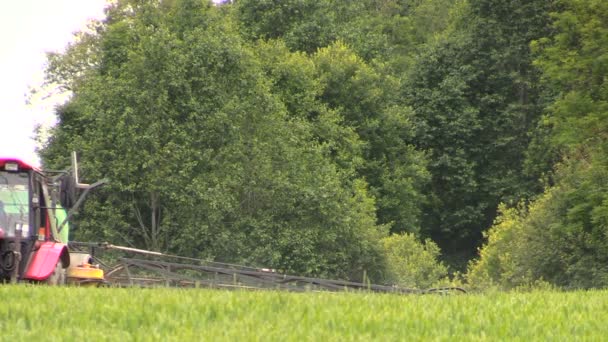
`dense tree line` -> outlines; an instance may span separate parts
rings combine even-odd
[[[563,2],[561,12],[554,14],[553,35],[533,41],[532,46],[535,57],[533,64],[542,71],[541,83],[546,89],[545,97],[549,98],[542,121],[537,146],[544,146],[548,151],[556,150],[562,158],[555,165],[552,181],[541,195],[529,205],[522,204],[509,208],[503,207],[496,224],[488,233],[488,245],[481,250],[481,259],[471,264],[470,280],[481,285],[494,285],[504,288],[510,288],[544,282],[567,288],[605,287],[608,283],[608,220],[607,178],[608,174],[606,135],[608,90],[606,86],[608,71],[608,51],[605,46],[608,41],[608,2],[589,0]]]
[[[488,238],[477,259],[470,264],[469,281],[513,287],[542,279],[561,286],[603,286],[607,282],[602,251],[606,245],[604,188],[606,91],[606,7],[601,0],[362,0],[235,0],[218,5],[202,0],[121,0],[108,7],[106,19],[90,24],[62,54],[49,54],[47,81],[73,94],[69,101],[56,109],[59,122],[41,151],[45,167],[66,168],[70,150],[79,150],[83,175],[91,179],[109,177],[112,183],[90,199],[79,218],[74,233],[78,239],[99,239],[197,257],[267,266],[294,273],[389,282],[426,287],[445,277],[448,271],[439,258],[461,271]]]

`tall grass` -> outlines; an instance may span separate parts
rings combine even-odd
[[[570,292],[503,293],[443,296],[437,295],[416,295],[402,296],[386,294],[336,293],[233,292],[195,289],[135,289],[14,286],[1,286],[0,291],[0,316],[1,340],[44,341],[205,341],[229,340],[234,341],[358,341],[379,340],[383,341],[450,340],[604,340],[608,334],[608,291]]]

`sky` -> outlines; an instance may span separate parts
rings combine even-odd
[[[73,38],[73,33],[85,27],[90,20],[102,18],[106,0],[18,0],[16,1],[4,1],[0,15],[0,157],[17,157],[36,166],[40,164],[39,159],[35,152],[36,145],[34,131],[36,126],[50,127],[55,123],[54,106],[66,98],[52,98],[44,100],[39,96],[32,97],[31,104],[27,104],[29,89],[40,85],[43,79],[43,72],[46,59],[45,53],[51,51],[62,51]]]

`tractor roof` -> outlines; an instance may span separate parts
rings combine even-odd
[[[15,158],[10,158],[0,157],[0,169],[4,169],[4,168],[7,163],[17,163],[18,165],[19,170],[39,170],[35,167],[34,167],[27,163],[19,159]]]

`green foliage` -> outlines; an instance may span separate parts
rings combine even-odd
[[[353,126],[346,124],[342,112],[330,108],[320,98],[327,88],[318,75],[318,67],[313,59],[301,52],[290,52],[284,43],[278,39],[267,42],[258,42],[255,48],[260,60],[265,61],[261,66],[265,72],[270,82],[270,91],[278,97],[285,106],[289,116],[296,119],[309,121],[315,139],[323,146],[325,154],[338,164],[341,170],[350,177],[356,177],[356,171],[364,162],[363,155],[364,143]]]
[[[419,242],[413,234],[406,233],[404,234],[395,234],[385,238],[382,241],[386,255],[388,268],[387,282],[403,287],[427,289],[446,279],[447,274],[447,269],[443,264],[438,261],[440,251],[436,244],[427,239],[423,243]]]
[[[278,89],[266,75],[265,70],[280,71],[281,65],[265,69],[252,47],[242,40],[232,22],[215,9],[184,0],[165,8],[154,2],[137,2],[125,7],[123,2],[111,9],[99,37],[99,64],[92,67],[86,80],[73,89],[75,95],[60,111],[60,122],[43,153],[47,166],[62,167],[70,149],[79,150],[84,174],[89,180],[108,176],[112,182],[89,202],[75,232],[80,237],[105,239],[178,254],[265,266],[291,273],[360,279],[365,271],[374,279],[383,269],[379,241],[386,233],[385,227],[376,224],[375,203],[367,191],[365,182],[352,178],[333,162],[312,123],[296,115],[299,101],[289,98],[307,87],[274,93],[270,89]],[[285,67],[296,76],[297,63]],[[71,60],[58,58],[57,63],[71,64]],[[295,54],[292,62],[299,63]]]
[[[419,225],[420,205],[424,200],[421,190],[428,180],[428,174],[425,167],[426,160],[423,154],[407,143],[413,134],[410,120],[412,113],[410,109],[399,102],[397,95],[398,81],[390,76],[384,76],[367,64],[343,44],[339,43],[320,50],[313,57],[323,90],[320,96],[322,102],[342,116],[346,125],[354,128],[361,141],[365,143],[363,150],[364,163],[358,167],[359,174],[366,179],[378,203],[378,218],[381,223],[393,225],[392,230],[398,232],[408,231],[417,232]]]
[[[286,272],[361,280],[364,274],[379,280],[391,273],[395,282],[429,285],[446,270],[435,261],[439,253],[434,243],[417,244],[413,234],[397,235],[384,239],[388,233],[410,233],[432,238],[444,251],[442,259],[456,268],[472,257],[487,228],[494,224],[479,260],[472,264],[469,279],[480,286],[520,287],[544,281],[563,287],[604,286],[606,200],[603,195],[608,104],[606,96],[608,6],[601,0],[509,1],[487,0],[321,0],[237,0],[218,6],[202,0],[119,0],[108,7],[106,20],[95,22],[61,53],[49,53],[48,84],[73,93],[69,101],[56,109],[59,121],[41,152],[46,168],[67,168],[69,152],[76,150],[81,154],[81,176],[89,182],[108,176],[112,183],[89,199],[72,231],[77,239],[103,240],[191,256],[272,267]],[[558,169],[553,168],[562,157],[565,161]]]
[[[605,157],[601,162],[590,163],[585,160],[569,160],[560,167],[556,175],[558,179],[557,184],[548,190],[526,210],[524,208],[517,210],[503,208],[503,213],[488,234],[488,243],[480,250],[480,259],[471,265],[468,278],[471,285],[483,287],[494,285],[508,289],[538,281],[545,281],[557,286],[572,288],[581,288],[604,287],[608,284],[608,270],[605,264],[608,260],[606,230],[606,183],[607,178]]]
[[[303,0],[290,0],[286,1],[268,0],[239,0],[236,4],[236,11],[238,20],[246,36],[255,39],[272,39],[281,37],[292,50],[314,52],[317,48],[325,46],[335,39],[334,26],[335,19],[331,1]]]
[[[497,219],[494,226],[485,235],[488,241],[480,251],[480,258],[470,264],[467,278],[469,286],[473,288],[489,288],[497,286],[506,289],[510,289],[529,284],[534,280],[529,265],[521,265],[522,261],[528,261],[526,258],[532,244],[529,239],[536,236],[526,228],[527,226],[522,219],[526,215],[525,208],[515,209],[501,205],[500,210],[501,214]]]
[[[579,1],[565,1],[565,10],[555,15],[554,29],[558,32],[554,37],[548,37],[535,41],[532,46],[538,57],[535,62],[543,71],[543,81],[551,87],[556,95],[556,101],[550,106],[547,120],[553,129],[554,143],[571,148],[581,145],[590,146],[606,142],[606,116],[608,112],[608,93],[606,89],[606,76],[608,72],[608,25],[605,19],[608,14],[608,5],[604,1],[583,0]]]
[[[423,225],[428,235],[432,237],[445,249],[454,252],[470,251],[481,242],[482,231],[491,225],[499,202],[515,203],[519,198],[527,198],[542,190],[537,181],[541,174],[529,174],[530,170],[543,174],[544,169],[524,169],[531,133],[536,127],[544,104],[540,96],[539,73],[533,66],[531,53],[528,46],[531,41],[547,34],[550,28],[549,12],[554,6],[553,1],[502,1],[478,0],[470,2],[450,29],[424,49],[412,67],[405,89],[405,94],[415,113],[413,123],[418,130],[414,140],[416,146],[430,152],[429,172],[433,175],[429,189],[432,199],[424,210]]]
[[[484,295],[442,296],[431,295],[417,296],[382,295],[362,293],[291,293],[163,289],[63,288],[20,286],[2,286],[0,293],[6,305],[0,306],[0,313],[5,317],[0,324],[5,338],[12,340],[27,340],[40,339],[42,335],[45,340],[145,341],[164,341],[205,340],[221,341],[250,340],[283,341],[322,340],[332,341],[353,340],[400,341],[405,336],[413,340],[602,340],[608,333],[606,324],[608,295],[607,291],[587,291],[564,293],[545,291],[529,293],[497,293]],[[40,317],[55,317],[51,321]]]
[[[420,191],[428,179],[424,155],[405,142],[413,135],[410,122],[411,110],[399,103],[397,94],[398,82],[394,77],[383,75],[356,55],[352,50],[340,42],[321,49],[310,57],[298,52],[291,53],[281,41],[271,41],[257,44],[256,51],[266,63],[262,66],[271,80],[271,91],[278,96],[286,106],[290,117],[303,119],[311,123],[315,137],[323,146],[327,155],[337,163],[343,173],[352,179],[364,178],[369,184],[371,194],[376,198],[378,219],[381,224],[392,225],[394,231],[417,231],[419,224],[420,204],[425,200]]]
[[[503,287],[509,288],[527,281],[544,280],[557,286],[578,288],[605,287],[608,281],[606,220],[606,177],[608,166],[606,159],[605,117],[608,112],[606,105],[605,79],[608,71],[605,61],[606,50],[605,46],[607,29],[605,18],[608,8],[604,1],[564,1],[564,11],[554,14],[555,36],[538,39],[532,45],[537,54],[535,64],[543,70],[543,83],[549,87],[555,100],[548,108],[544,121],[544,145],[549,142],[563,151],[565,160],[555,171],[554,186],[547,189],[543,195],[531,204],[529,210],[515,215],[509,210],[490,234],[488,244],[481,252],[481,259],[471,267],[470,277],[473,282],[491,281]]]

